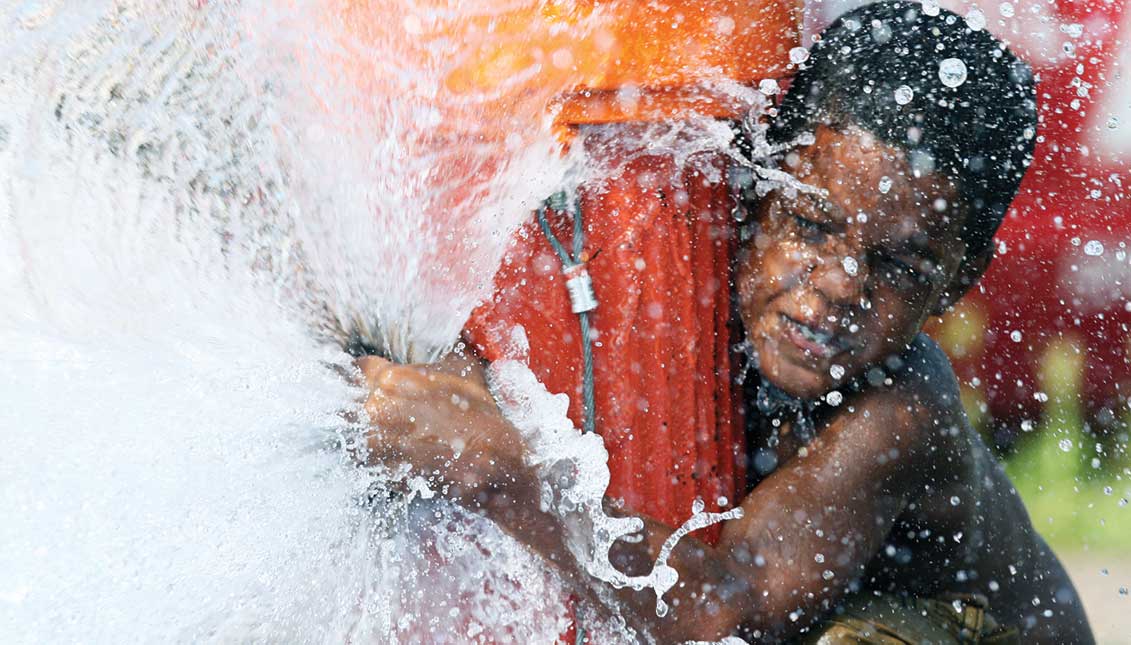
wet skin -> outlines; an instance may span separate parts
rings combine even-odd
[[[1063,569],[1032,528],[1022,504],[997,463],[966,421],[947,358],[919,332],[923,322],[961,296],[985,266],[988,256],[961,261],[966,250],[958,235],[963,217],[954,185],[939,175],[915,177],[904,154],[858,130],[821,127],[814,143],[791,156],[792,173],[825,192],[820,198],[771,193],[754,214],[760,228],[740,266],[738,288],[741,313],[765,376],[784,391],[812,400],[837,387],[844,387],[844,401],[817,414],[817,437],[802,449],[786,425],[776,450],[779,467],[764,476],[742,502],[745,517],[728,522],[716,547],[689,538],[681,541],[669,563],[680,572],[680,584],[667,595],[673,611],[658,619],[651,592],[617,591],[618,610],[628,623],[662,642],[713,640],[733,634],[775,639],[798,635],[851,591],[875,589],[923,595],[974,590],[989,597],[995,617],[1023,629],[1023,643],[1092,643],[1078,598]],[[587,578],[564,549],[560,520],[539,510],[540,482],[522,458],[521,440],[492,404],[474,360],[461,362],[461,368],[402,366],[368,358],[359,364],[368,382],[370,419],[386,432],[370,441],[377,459],[411,462],[417,470],[446,479],[452,497],[491,516],[505,529],[556,564],[584,591]],[[613,560],[628,573],[646,573],[672,528],[650,520],[641,543],[617,545]],[[875,386],[847,389],[844,381],[883,367]],[[875,188],[885,175],[893,182],[886,195]],[[829,374],[833,364],[844,369],[840,379]]]
[[[959,234],[965,217],[954,184],[936,172],[917,178],[908,167],[903,154],[855,128],[843,133],[821,126],[813,144],[786,157],[790,173],[817,191],[790,196],[775,190],[757,207],[756,224],[760,229],[738,267],[738,291],[747,337],[759,355],[761,371],[783,390],[802,399],[814,399],[904,349],[930,315],[940,313],[972,283],[990,258],[985,254],[960,268],[966,247]],[[839,366],[840,379],[832,377],[833,366]]]

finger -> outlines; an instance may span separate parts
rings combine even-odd
[[[485,362],[471,354],[452,352],[443,358],[438,364],[446,372],[462,378],[466,383],[485,393],[489,393],[486,377]]]
[[[454,351],[447,354],[435,363],[435,368],[442,372],[455,375],[468,380],[475,381],[485,384],[484,361],[468,354]]]
[[[479,436],[483,417],[479,414],[454,410],[437,410],[433,402],[416,400],[375,393],[366,401],[366,409],[374,432],[371,436],[372,441],[415,441],[448,446],[449,452],[462,452],[471,444],[489,444],[490,440],[485,441]]]
[[[369,418],[370,424],[386,431],[404,432],[410,430],[416,421],[413,407],[409,401],[403,398],[386,394],[379,390],[375,390],[367,397],[364,406]]]
[[[457,381],[451,380],[445,375],[438,375],[430,366],[420,365],[401,365],[376,356],[366,356],[355,361],[363,376],[366,384],[372,392],[380,392],[387,395],[405,398],[423,397],[436,393],[446,396],[450,390],[457,386]]]
[[[450,400],[453,405],[461,406],[461,400],[479,406],[494,406],[494,400],[483,380],[471,380],[456,373],[449,373],[435,369],[431,366],[409,366],[389,364],[383,366],[373,375],[371,387],[390,395],[411,399],[426,400]]]
[[[383,399],[379,401],[367,401],[366,410],[369,416],[369,429],[363,433],[366,448],[368,452],[366,462],[373,463],[392,459],[405,452],[405,442],[409,440],[413,430],[413,423],[409,415],[405,413],[403,402],[395,400]]]
[[[353,362],[360,372],[364,384],[371,388],[377,387],[382,377],[390,368],[395,367],[395,364],[377,356],[369,355],[358,358]]]
[[[378,453],[374,454],[370,461],[385,463],[386,465],[409,464],[415,472],[428,475],[438,473],[446,476],[452,473],[452,457],[450,449],[443,445],[428,441],[408,438],[399,440],[390,444]]]

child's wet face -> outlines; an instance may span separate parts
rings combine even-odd
[[[790,394],[807,399],[815,398],[891,356],[898,355],[916,335],[928,316],[942,309],[955,288],[957,270],[966,250],[960,234],[964,212],[959,206],[956,186],[942,174],[929,172],[917,178],[905,153],[856,128],[840,131],[823,126],[817,130],[815,144],[799,149],[787,159],[787,169],[802,182],[827,192],[826,196],[799,194],[791,199],[780,190],[770,193],[759,205],[755,215],[760,228],[748,245],[737,272],[740,307],[748,338],[757,351],[763,376]]]

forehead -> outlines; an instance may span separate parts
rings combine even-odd
[[[814,144],[799,148],[787,159],[788,170],[801,181],[827,192],[825,200],[833,206],[833,214],[846,218],[862,213],[867,215],[866,221],[855,225],[864,235],[877,241],[916,241],[920,243],[945,244],[951,240],[957,242],[963,211],[959,206],[957,186],[946,176],[937,172],[916,173],[907,153],[856,127],[840,130],[821,125],[817,128]]]

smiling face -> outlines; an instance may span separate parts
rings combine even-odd
[[[793,198],[776,189],[758,204],[755,216],[761,230],[753,237],[739,263],[738,282],[740,309],[749,340],[758,354],[761,373],[771,382],[793,396],[812,400],[907,348],[929,315],[939,313],[962,294],[984,266],[984,261],[962,262],[966,247],[960,235],[965,214],[954,182],[935,172],[916,177],[906,153],[855,127],[841,131],[820,125],[814,142],[786,158],[786,169],[803,183],[825,191],[826,195],[800,194]]]

